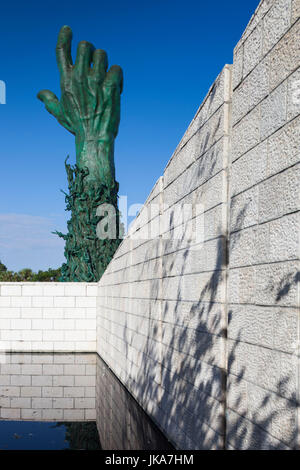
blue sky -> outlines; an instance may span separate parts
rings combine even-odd
[[[61,189],[67,190],[64,160],[69,153],[72,162],[76,162],[74,137],[58,124],[35,96],[40,89],[50,89],[60,97],[59,78],[55,58],[55,47],[58,31],[66,23],[73,29],[73,60],[79,40],[86,40],[107,51],[110,65],[118,63],[124,70],[124,89],[122,97],[121,122],[115,148],[116,179],[120,182],[120,195],[128,196],[128,204],[143,203],[155,182],[160,175],[213,81],[226,63],[232,63],[232,51],[258,4],[258,0],[215,0],[211,2],[195,0],[128,0],[71,2],[72,1],[6,2],[1,4],[0,33],[0,80],[5,81],[7,89],[7,103],[0,106],[1,141],[0,228],[0,258],[10,269],[17,270],[27,266],[35,270],[59,266],[63,261],[63,242],[50,232],[56,229],[64,231],[68,217]]]

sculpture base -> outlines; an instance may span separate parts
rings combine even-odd
[[[66,210],[71,211],[71,219],[67,222],[68,232],[66,235],[59,232],[54,232],[59,236],[65,240],[65,252],[66,262],[62,265],[60,281],[67,282],[97,282],[101,277],[119,245],[121,241],[119,234],[119,213],[117,205],[118,184],[117,182],[111,187],[96,181],[87,178],[89,173],[87,169],[82,169],[75,165],[73,167],[65,162],[68,179],[69,195],[65,193]],[[115,209],[115,238],[100,238],[97,234],[97,226],[105,216],[97,216],[98,208],[103,204],[108,204]]]

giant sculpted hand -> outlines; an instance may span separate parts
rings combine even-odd
[[[75,64],[73,65],[71,53],[72,30],[67,26],[63,26],[59,33],[56,49],[56,56],[60,75],[61,97],[60,102],[53,92],[46,90],[39,91],[38,97],[45,105],[47,110],[54,115],[60,124],[76,136],[76,158],[77,166],[82,169],[87,168],[88,172],[87,180],[105,183],[109,186],[113,185],[115,181],[114,154],[114,140],[118,132],[120,117],[120,95],[122,91],[123,76],[121,67],[114,65],[107,72],[107,55],[103,50],[94,48],[88,41],[79,42]]]

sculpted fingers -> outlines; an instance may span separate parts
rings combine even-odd
[[[58,37],[56,48],[56,55],[58,68],[62,78],[65,76],[72,65],[71,49],[72,31],[69,26],[63,26],[60,31]]]
[[[60,106],[59,101],[55,94],[52,92],[48,90],[42,90],[37,95],[38,99],[44,103],[47,110],[58,119],[60,112]]]
[[[72,133],[74,133],[74,131],[71,125],[71,124],[66,117],[62,112],[60,104],[58,99],[54,93],[49,90],[41,90],[38,94],[37,96],[39,100],[40,100],[44,103],[47,110],[50,113],[68,130]]]
[[[81,79],[84,77],[87,77],[91,63],[94,47],[92,44],[86,41],[81,41],[78,45],[76,60],[74,68],[77,77]]]
[[[96,49],[93,54],[93,61],[92,76],[97,82],[101,82],[104,80],[108,65],[108,61],[106,52],[104,50],[100,49]]]
[[[120,66],[114,65],[113,64],[107,73],[106,77],[103,84],[104,89],[107,89],[107,92],[111,87],[115,87],[120,91],[118,92],[122,93],[123,87],[123,72]]]

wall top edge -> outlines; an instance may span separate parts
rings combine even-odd
[[[185,137],[188,133],[190,128],[192,127],[194,122],[209,98],[218,81],[219,81],[222,75],[223,74],[228,70],[232,70],[232,64],[225,64],[220,72],[210,87],[205,97],[196,112],[193,118],[181,139],[175,149],[167,164],[164,169],[164,173],[170,164],[174,156],[176,155],[183,145],[181,145]]]
[[[210,95],[223,74],[226,74],[226,71],[232,71],[232,64],[225,64],[220,72],[210,87],[206,95],[185,132],[168,162],[164,170],[164,173],[171,162],[173,158],[177,153],[180,148],[184,138],[193,124],[198,115],[201,111],[207,100],[209,99]],[[161,192],[162,184],[164,176],[162,174],[157,180],[153,186],[144,204],[144,206],[148,204],[155,197]],[[110,262],[107,266],[105,271],[103,275],[104,276],[110,265],[113,261],[116,255],[121,249],[123,245],[126,241],[131,238],[132,233],[130,230],[124,237],[122,241],[115,252],[114,256]],[[141,213],[142,209],[141,209],[132,222],[133,225]],[[136,229],[132,232],[135,233]],[[101,279],[97,282],[100,283]]]
[[[46,282],[25,282],[27,281],[21,282],[16,282],[18,281],[12,282],[5,282],[0,281],[0,286],[3,285],[25,286],[37,286],[35,285],[44,286],[68,286],[72,285],[73,286],[79,285],[94,286],[98,284],[97,282]]]
[[[277,0],[261,0],[258,5],[255,11],[251,17],[244,30],[242,34],[240,39],[234,48],[234,52],[242,45],[254,29],[255,27],[258,23],[268,12],[276,1]]]

